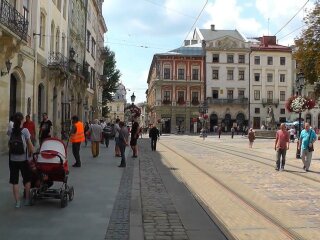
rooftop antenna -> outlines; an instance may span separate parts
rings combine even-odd
[[[269,28],[270,18],[268,18],[268,37],[269,35]]]

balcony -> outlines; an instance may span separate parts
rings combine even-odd
[[[28,22],[21,13],[20,13],[9,3],[5,0],[0,0],[0,26],[1,28],[5,27],[6,32],[11,32],[18,36],[23,40],[27,41],[28,33]]]
[[[249,103],[248,98],[232,99],[224,99],[214,98],[210,97],[212,98],[208,98],[208,103],[211,104],[228,105],[232,104],[235,105],[247,105]]]
[[[69,73],[68,65],[69,67],[69,63],[66,57],[59,52],[51,52],[49,53],[48,62],[48,66],[50,73],[50,77],[53,78],[66,78],[68,71]]]
[[[262,101],[263,107],[267,106],[268,105],[275,105],[277,107],[279,104],[279,99],[273,99],[263,98]]]

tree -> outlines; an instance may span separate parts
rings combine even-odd
[[[297,61],[299,68],[303,71],[307,84],[313,84],[317,81],[320,76],[320,0],[316,0],[314,9],[308,13],[308,14],[304,19],[305,24],[307,25],[307,29],[303,30],[301,36],[295,41],[297,49],[294,55]],[[316,91],[319,91],[316,95],[320,94],[320,88],[316,88]]]
[[[100,83],[103,90],[102,91],[102,102],[103,106],[105,106],[103,109],[102,116],[106,116],[109,111],[109,110],[106,106],[107,102],[112,102],[114,93],[116,92],[119,84],[119,82],[121,75],[120,71],[116,68],[116,64],[115,55],[113,51],[111,51],[106,45],[105,49],[106,53],[106,58],[104,62],[103,69],[103,76]]]

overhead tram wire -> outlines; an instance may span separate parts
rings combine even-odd
[[[202,13],[206,6],[208,2],[208,0],[206,0],[206,1],[203,7],[198,15],[189,31],[186,36],[185,38],[186,40],[188,36],[194,27]],[[182,44],[183,47],[184,43],[184,41]]]
[[[310,0],[307,0],[305,3],[295,14],[282,28],[281,26],[281,29],[277,31],[274,35],[275,36],[281,31],[285,28],[283,27],[286,27],[296,16],[306,5],[309,1]]]
[[[306,26],[307,25],[303,25],[299,27],[287,34],[277,39],[280,40],[288,36],[297,31]]]

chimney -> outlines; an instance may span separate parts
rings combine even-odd
[[[184,46],[186,46],[190,45],[190,40],[184,40]]]
[[[215,25],[213,24],[211,24],[211,31],[215,31]]]
[[[267,45],[275,45],[277,44],[276,40],[276,36],[263,36],[262,39],[262,44],[267,47],[269,46]]]

